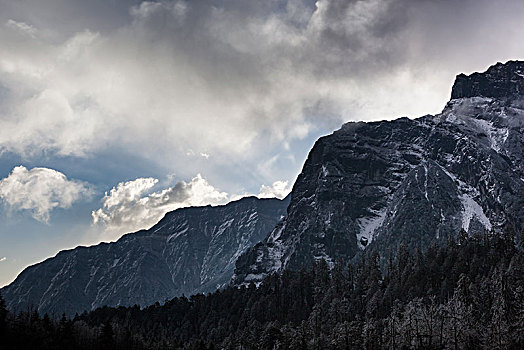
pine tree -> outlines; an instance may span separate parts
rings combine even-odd
[[[491,343],[494,349],[504,349],[508,347],[509,341],[509,328],[510,326],[508,320],[508,301],[505,297],[505,292],[507,287],[504,272],[495,270],[493,274],[493,293],[494,291],[493,301],[490,312],[491,321],[488,327],[488,334],[490,335]]]
[[[1,292],[0,295],[0,336],[4,336],[6,332],[7,324],[6,325],[6,320],[8,313],[5,301],[3,298]]]
[[[114,333],[113,328],[110,322],[106,321],[103,325],[100,332],[100,336],[99,339],[101,348],[105,350],[109,350],[114,348]]]

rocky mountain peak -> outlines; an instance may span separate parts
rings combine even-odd
[[[484,73],[475,72],[470,75],[460,74],[457,76],[452,89],[451,99],[474,97],[491,97],[495,98],[510,97],[517,95],[524,95],[524,61],[509,61],[506,63],[498,63],[490,67]]]
[[[402,118],[393,121],[347,123],[339,130],[318,140],[311,151],[293,188],[287,217],[261,242],[247,251],[237,260],[233,282],[238,285],[261,282],[266,275],[287,269],[298,270],[324,259],[332,267],[337,260],[345,262],[357,259],[361,251],[379,252],[383,256],[395,251],[402,243],[410,249],[423,249],[433,244],[443,244],[463,230],[474,237],[524,226],[524,95],[524,62],[512,61],[494,65],[485,72],[458,76],[453,88],[452,98],[442,113],[414,119]]]

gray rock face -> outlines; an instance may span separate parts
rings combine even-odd
[[[347,261],[364,249],[376,249],[383,253],[403,242],[411,246],[425,247],[432,242],[442,241],[464,229],[471,234],[502,230],[506,227],[521,228],[524,222],[524,96],[520,95],[520,69],[524,67],[524,62],[510,62],[506,65],[497,64],[484,73],[458,77],[453,89],[454,98],[447,105],[441,114],[412,120],[405,118],[389,121],[366,123],[348,123],[331,135],[319,139],[311,151],[292,191],[287,218],[277,226],[269,236],[238,259],[233,280],[237,284],[258,282],[269,273],[310,266],[315,260],[324,259],[331,265],[337,258]]]
[[[485,73],[474,73],[469,76],[462,74],[458,75],[452,90],[451,98],[454,99],[468,97],[508,97],[514,95],[520,95],[524,94],[524,62],[520,61],[510,61],[505,64],[499,63],[490,67]]]
[[[169,213],[151,229],[125,235],[115,243],[104,243],[90,247],[82,247],[60,252],[54,257],[24,270],[14,282],[1,290],[10,310],[24,310],[31,305],[40,311],[60,315],[63,311],[70,315],[102,306],[132,305],[137,304],[145,306],[184,294],[189,295],[201,292],[213,291],[229,282],[233,273],[235,260],[246,250],[264,238],[285,214],[289,199],[260,199],[250,196],[223,206],[183,208]]]

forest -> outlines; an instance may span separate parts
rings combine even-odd
[[[435,244],[422,251],[402,245],[385,256],[374,253],[364,254],[353,264],[318,262],[309,270],[287,271],[269,276],[258,286],[229,287],[207,295],[182,296],[146,307],[103,307],[70,319],[64,316],[56,318],[30,310],[15,314],[9,312],[0,296],[0,349],[276,349],[524,349],[524,254],[521,246],[516,244],[513,235],[488,234],[470,237],[462,231],[457,237],[439,245]]]

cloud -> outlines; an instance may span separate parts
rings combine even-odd
[[[36,36],[36,29],[32,26],[27,24],[27,23],[15,21],[11,19],[6,22],[6,26],[9,28],[20,31],[20,32],[33,38]]]
[[[31,157],[47,154],[84,157],[109,149],[119,149],[181,169],[189,168],[184,176],[202,171],[212,174],[211,167],[216,166],[228,177],[231,168],[253,169],[283,149],[289,154],[304,154],[302,140],[339,127],[343,121],[389,119],[405,115],[416,116],[440,110],[448,97],[453,76],[459,72],[483,69],[495,61],[524,57],[522,41],[524,2],[503,0],[504,6],[489,0],[378,0],[260,1],[232,0],[223,2],[205,1],[79,1],[30,0],[15,5],[4,1],[0,6],[0,17],[5,25],[0,26],[0,149]],[[299,165],[293,165],[272,176],[289,179],[295,176]],[[269,176],[258,175],[257,184],[269,182]],[[203,171],[196,159],[208,163]],[[70,18],[62,23],[55,18]]]
[[[91,196],[92,192],[87,185],[83,182],[75,180],[68,180],[66,176],[62,173],[52,169],[35,167],[29,170],[23,166],[16,166],[8,176],[0,181],[0,198],[12,209],[16,210],[29,211],[36,220],[47,223],[52,210],[56,208],[69,208],[73,203],[78,201],[83,198],[87,198]]]
[[[0,262],[4,262],[8,259],[6,257],[2,257],[1,259],[0,257]]]
[[[270,186],[262,185],[259,192],[258,197],[261,198],[279,198],[281,199],[285,197],[290,193],[292,188],[288,185],[288,181],[276,181]]]
[[[101,201],[102,207],[92,212],[93,224],[101,226],[104,230],[103,235],[107,238],[115,239],[125,233],[148,228],[155,224],[168,212],[179,208],[191,206],[220,205],[254,194],[246,192],[242,194],[228,194],[217,189],[199,174],[187,182],[181,180],[173,186],[154,191],[155,186],[159,185],[159,180],[154,178],[138,178],[134,180],[120,183],[105,194]],[[260,187],[259,198],[283,198],[292,191],[287,181],[276,181],[270,186],[264,185]]]
[[[150,192],[157,183],[159,179],[149,178],[141,178],[131,181],[120,183],[106,194],[102,200],[102,207],[92,212],[93,223],[103,225],[108,236],[117,237],[123,233],[150,227],[157,222],[168,212],[182,207],[226,204],[229,200],[229,195],[216,189],[211,185],[199,174],[188,182],[180,181],[173,186],[156,192]]]

